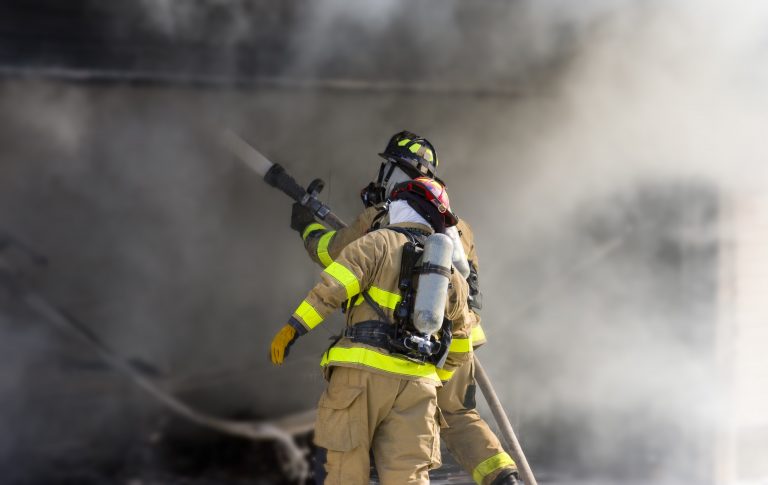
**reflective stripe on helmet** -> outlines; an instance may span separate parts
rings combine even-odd
[[[517,467],[514,461],[506,452],[502,452],[480,463],[473,471],[473,478],[478,485],[482,484],[485,477],[502,468],[509,467]]]
[[[437,164],[437,157],[434,148],[429,141],[422,137],[407,131],[403,131],[396,134],[391,137],[384,151],[378,154],[386,159],[403,165],[407,171],[415,171],[416,174],[434,177]],[[418,176],[413,173],[410,173],[411,177]]]
[[[360,293],[360,285],[358,280],[354,273],[344,266],[337,262],[333,262],[323,271],[335,279],[345,288],[347,295],[347,299],[351,298],[351,297]]]
[[[333,261],[328,252],[328,248],[330,241],[335,235],[337,231],[329,231],[321,237],[319,241],[318,240],[317,255],[319,260],[324,267],[326,267],[332,263]]]
[[[310,330],[314,328],[323,321],[323,318],[311,304],[310,304],[304,299],[292,316],[300,321]]]
[[[325,353],[321,361],[321,366],[325,366],[344,363],[349,364],[355,364],[384,371],[389,373],[414,377],[421,377],[430,379],[436,381],[440,381],[437,371],[434,365],[426,363],[421,364],[389,355],[370,349],[359,347],[346,348],[338,347],[332,347],[329,351]]]
[[[320,230],[324,230],[326,229],[322,224],[316,223],[310,223],[304,230],[302,234],[302,240],[306,240],[307,237],[313,232]]]

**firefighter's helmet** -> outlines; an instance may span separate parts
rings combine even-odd
[[[390,200],[405,200],[439,232],[444,232],[445,228],[458,224],[458,217],[451,211],[449,198],[444,186],[435,180],[424,176],[398,184],[394,187],[390,195]]]
[[[389,141],[384,151],[378,155],[385,159],[392,162],[400,167],[410,176],[414,178],[421,177],[435,178],[438,161],[435,149],[429,141],[422,137],[407,131],[402,131],[392,136]]]

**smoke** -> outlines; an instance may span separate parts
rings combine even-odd
[[[204,2],[182,2],[171,0],[141,0],[141,5],[148,21],[148,26],[176,40],[185,40],[194,39],[211,42],[211,40],[231,46],[244,39],[252,32],[250,18],[254,11],[249,2],[242,0],[211,0]]]
[[[475,228],[485,302],[483,321],[491,342],[478,353],[496,382],[536,469],[570,480],[608,478],[710,483],[717,455],[711,439],[719,425],[718,376],[720,264],[726,256],[722,231],[732,227],[720,201],[764,191],[766,43],[767,8],[759,2],[519,1],[379,1],[362,3],[330,1],[291,4],[282,18],[290,49],[280,72],[303,79],[348,78],[426,87],[426,91],[371,92],[260,90],[237,92],[195,90],[179,87],[82,86],[50,82],[4,81],[0,91],[3,161],[0,165],[0,223],[50,256],[53,264],[39,283],[47,294],[85,320],[121,353],[151,362],[172,382],[198,383],[194,376],[224,375],[184,396],[203,406],[227,412],[244,409],[267,416],[313,406],[322,385],[315,364],[329,334],[320,329],[294,346],[287,366],[276,371],[265,363],[268,342],[316,277],[288,225],[289,204],[228,157],[208,137],[218,127],[231,126],[303,181],[325,177],[327,201],[348,221],[360,210],[357,192],[376,173],[378,152],[392,133],[409,128],[435,143],[455,209]],[[142,1],[149,27],[173,40],[215,39],[225,55],[250,43],[261,4],[242,1],[179,2]],[[15,347],[18,365],[51,353],[34,335]],[[739,458],[759,471],[762,447]],[[470,95],[430,93],[429,87],[458,87]],[[20,371],[6,390],[25,385]],[[127,407],[140,407],[141,397],[131,395]]]
[[[549,97],[518,109],[514,116],[543,129],[543,134],[497,146],[492,173],[511,175],[490,180],[492,194],[504,194],[512,229],[492,240],[492,254],[513,251],[512,261],[484,273],[493,283],[511,279],[504,289],[493,287],[487,301],[495,307],[490,318],[507,323],[502,332],[522,356],[506,364],[526,364],[508,394],[531,420],[559,420],[553,430],[568,429],[581,439],[562,438],[549,453],[576,456],[570,472],[633,476],[644,473],[685,483],[734,480],[737,475],[712,477],[715,472],[705,461],[717,452],[706,439],[722,425],[724,394],[714,391],[716,341],[718,286],[730,283],[717,275],[718,264],[729,257],[717,228],[730,227],[729,215],[718,210],[718,198],[740,198],[764,190],[762,160],[768,148],[760,133],[765,125],[765,41],[766,9],[757,3],[740,3],[738,7],[713,3],[670,2],[632,5],[605,16],[576,38],[567,67],[560,71]],[[507,308],[512,313],[538,295],[531,289],[562,281],[572,267],[612,237],[625,238],[621,247],[589,268],[572,274],[523,318],[510,319],[494,302],[510,300],[510,286],[520,293]],[[738,450],[741,477],[759,477],[764,444]],[[524,169],[516,181],[505,153],[513,153]],[[652,445],[662,435],[666,445]],[[479,206],[494,204],[492,195]],[[598,222],[601,231],[587,229]],[[526,256],[541,263],[522,261]]]

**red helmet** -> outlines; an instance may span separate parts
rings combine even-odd
[[[436,231],[443,232],[446,227],[450,227],[458,224],[458,217],[451,211],[449,198],[444,186],[437,181],[426,177],[420,177],[396,185],[390,195],[390,200],[405,200],[421,215],[431,223]]]

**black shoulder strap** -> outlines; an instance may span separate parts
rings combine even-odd
[[[423,247],[425,243],[427,236],[419,231],[405,228],[401,227],[395,227],[389,226],[384,229],[393,231],[404,235],[413,243]]]

